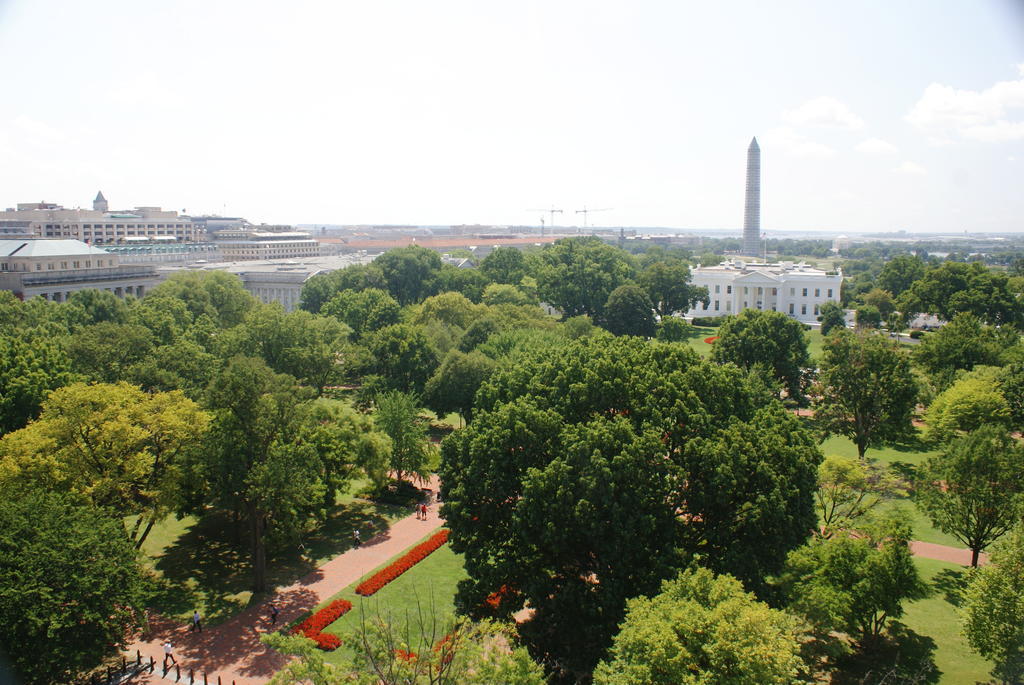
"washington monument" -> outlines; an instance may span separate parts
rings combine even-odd
[[[744,255],[751,256],[760,255],[760,150],[755,136],[748,147],[747,160],[745,206],[742,250]]]

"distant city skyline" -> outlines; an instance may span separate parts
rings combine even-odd
[[[744,149],[755,134],[765,161],[761,183],[761,231],[996,233],[1024,231],[1024,4],[1016,0],[822,3],[810,1],[701,3],[572,1],[501,4],[453,2],[346,3],[184,0],[168,5],[117,0],[0,0],[0,63],[7,65],[0,106],[0,208],[34,200],[87,208],[99,188],[115,208],[144,204],[197,214],[235,215],[274,224],[538,225],[549,216],[528,208],[561,207],[558,225],[583,224],[575,209],[615,208],[587,218],[593,225],[742,231],[744,209]]]

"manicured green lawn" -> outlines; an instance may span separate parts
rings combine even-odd
[[[694,327],[696,333],[685,342],[699,354],[704,357],[710,357],[713,342],[711,344],[704,342],[706,338],[717,335],[717,328],[707,327]],[[807,332],[809,343],[808,350],[812,361],[816,361],[820,359],[822,348],[823,337],[817,328]]]
[[[263,600],[250,590],[251,578],[246,530],[223,516],[212,514],[200,520],[190,517],[179,520],[171,516],[153,528],[143,547],[148,567],[154,571],[155,588],[146,605],[165,616],[179,618],[184,624],[197,608],[208,625],[216,625],[230,618],[251,604]],[[393,521],[408,515],[406,508],[377,504],[356,498],[352,495],[364,485],[365,481],[354,481],[346,493],[337,498],[337,505],[323,526],[268,553],[268,578],[271,586],[290,584],[352,546],[352,529],[358,525],[365,535],[385,528]]]
[[[915,558],[915,564],[922,576],[933,588],[933,593],[930,597],[906,605],[906,612],[901,621],[912,631],[932,639],[935,645],[934,658],[935,664],[941,675],[939,682],[957,685],[981,682],[990,682],[989,674],[991,663],[971,651],[962,633],[956,607],[959,603],[959,588],[966,575],[966,569],[958,565],[934,560]]]
[[[362,579],[331,598],[321,606],[337,599],[345,599],[353,603],[353,609],[325,630],[342,638],[343,645],[338,651],[326,653],[326,660],[338,664],[346,658],[345,645],[347,636],[357,630],[361,620],[370,621],[379,616],[398,628],[400,636],[408,634],[404,639],[413,651],[428,649],[444,635],[446,621],[455,614],[454,600],[457,583],[467,575],[463,567],[463,559],[446,544],[435,551],[411,569],[368,598],[355,594],[354,589]],[[440,632],[433,640],[430,631],[432,627]],[[379,567],[386,567],[393,559]],[[437,618],[435,624],[431,617]]]

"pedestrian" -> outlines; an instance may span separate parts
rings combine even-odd
[[[413,507],[417,520],[421,519],[420,518],[420,504],[416,502]]]
[[[190,628],[190,632],[194,632],[197,631],[201,633],[202,631],[200,615],[197,609],[194,612],[192,619],[192,624]]]
[[[173,654],[173,648],[172,644],[169,640],[164,643],[163,647],[164,651],[164,655],[163,666],[165,671],[167,668],[167,662],[169,658],[172,663],[176,664],[175,658]]]
[[[357,547],[361,546],[361,532],[358,528],[353,532],[355,544]]]
[[[427,518],[427,513],[428,509],[426,504],[424,503],[425,504],[421,504],[421,510],[422,520],[426,520]]]
[[[276,603],[271,603],[270,610],[271,625],[275,625],[277,621],[279,610]]]

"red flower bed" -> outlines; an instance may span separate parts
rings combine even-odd
[[[431,553],[447,542],[448,530],[443,528],[424,542],[414,547],[397,560],[357,586],[356,593],[365,596],[372,595],[418,563]]]
[[[302,635],[315,641],[319,649],[326,651],[331,651],[338,648],[342,641],[335,635],[322,633],[321,631],[352,609],[352,604],[345,599],[335,601],[326,607],[308,617],[293,629],[293,633]]]
[[[704,342],[708,344],[713,344],[718,338],[719,340],[719,336],[711,336],[704,339]]]

